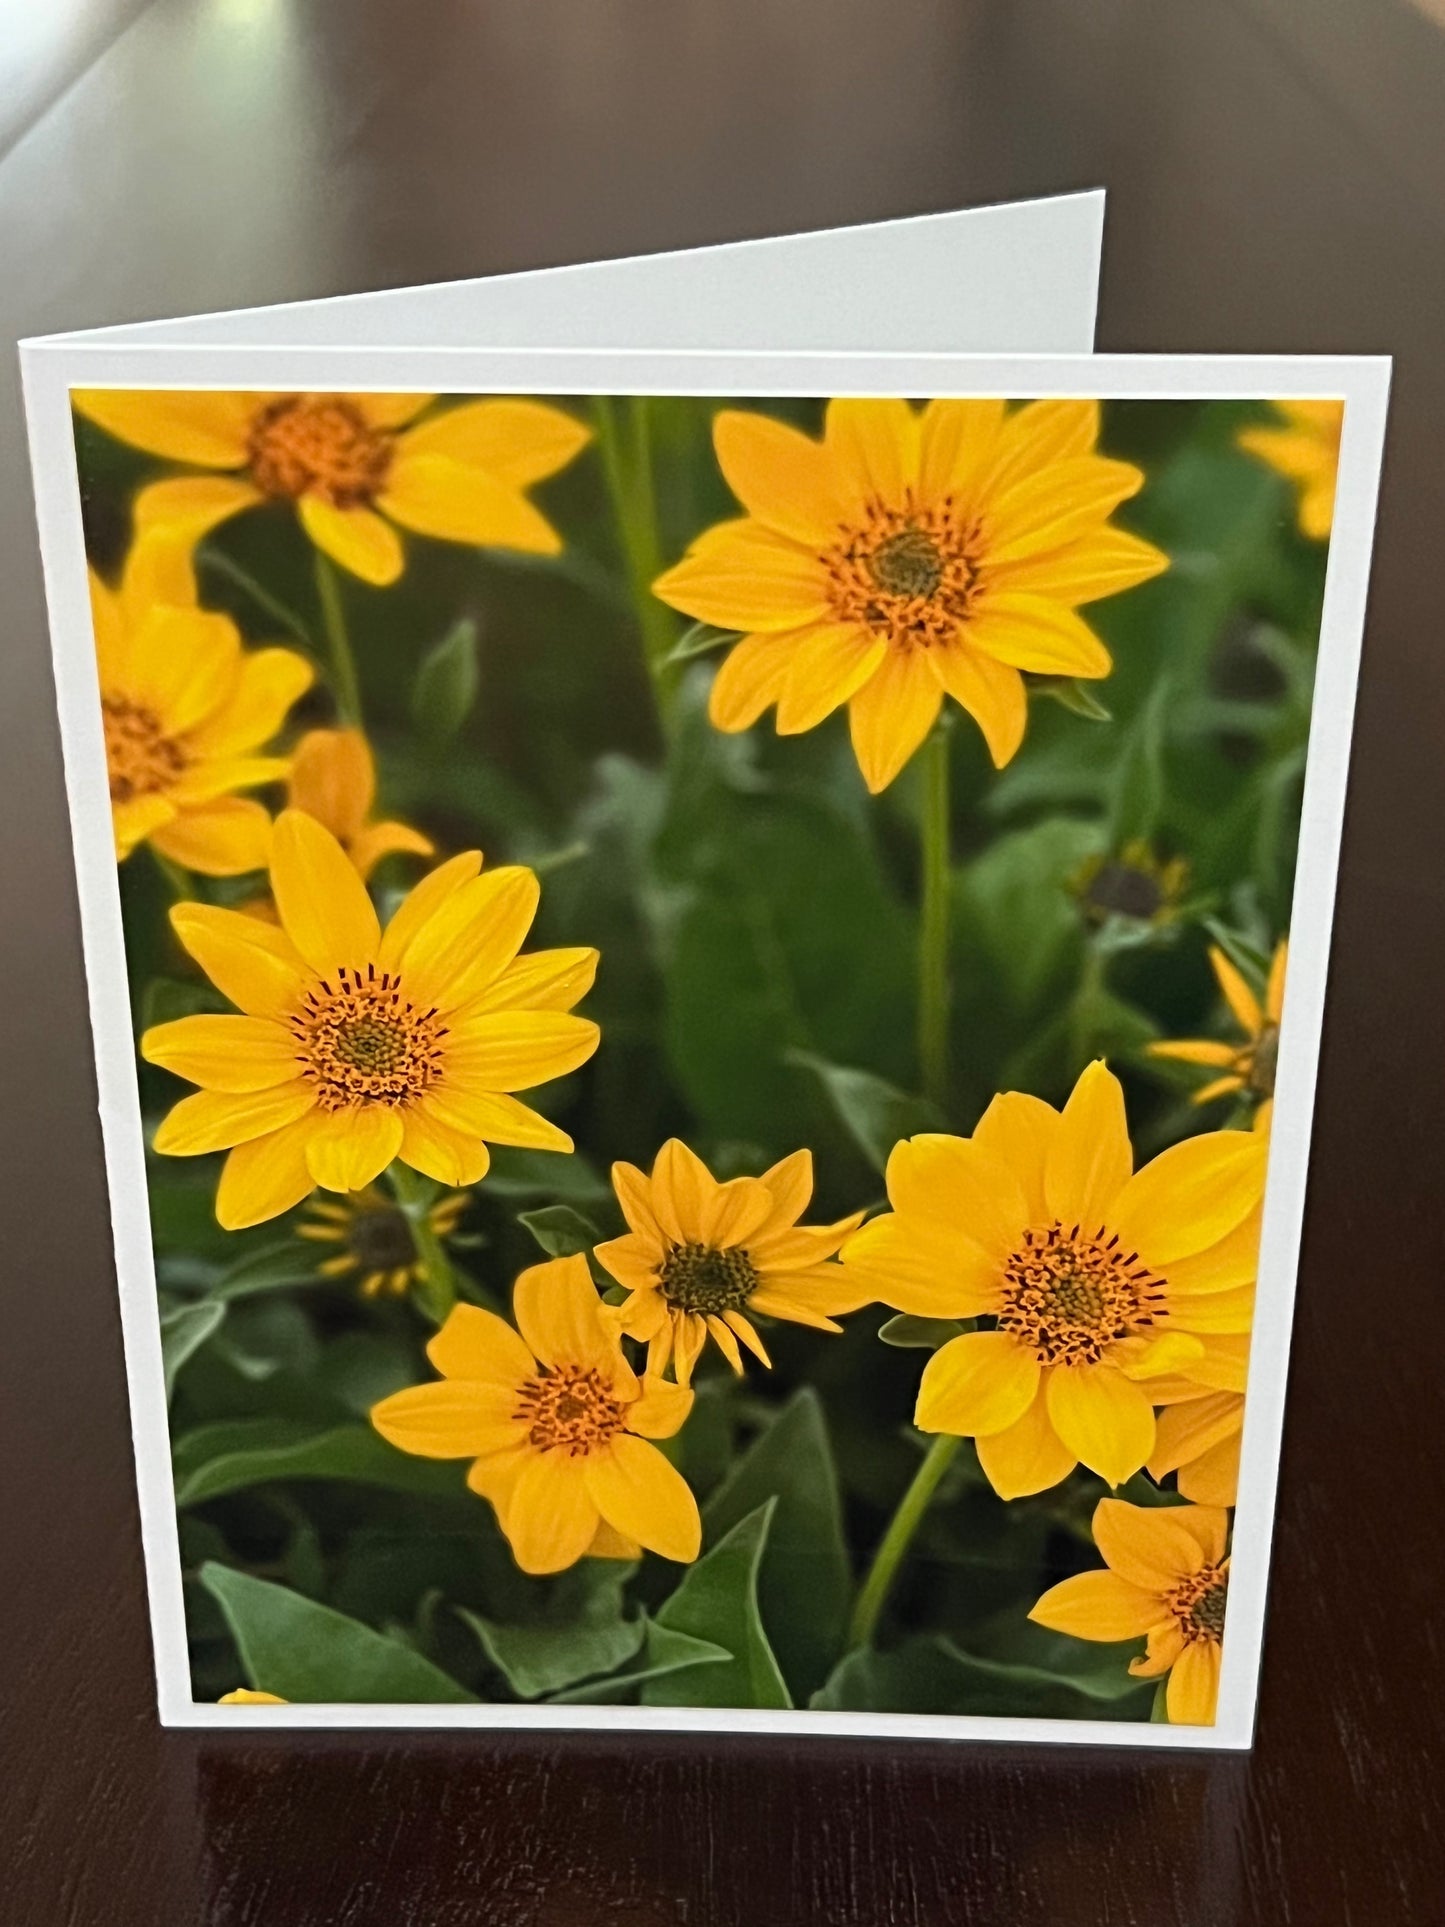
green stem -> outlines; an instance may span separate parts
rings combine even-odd
[[[849,1649],[869,1645],[899,1567],[937,1487],[962,1443],[960,1437],[941,1433],[934,1438],[878,1548],[858,1596],[850,1626]]]
[[[948,1069],[950,892],[950,773],[949,740],[946,731],[939,727],[928,740],[921,755],[924,790],[921,824],[922,862],[917,1023],[919,1069],[924,1094],[935,1103],[941,1103],[946,1095]]]
[[[344,722],[360,728],[362,719],[359,685],[345,617],[340,580],[334,563],[317,548],[314,561],[315,579],[324,633],[330,658],[334,693]]]
[[[422,1310],[439,1327],[457,1302],[458,1293],[455,1276],[440,1239],[430,1221],[432,1199],[430,1187],[399,1161],[389,1166],[388,1177],[398,1205],[406,1217],[424,1273],[416,1295]]]
[[[645,660],[655,682],[661,687],[667,678],[662,666],[676,639],[676,623],[671,611],[653,594],[652,585],[662,571],[650,437],[649,397],[594,397],[598,447],[614,510]]]
[[[199,551],[197,559],[201,565],[211,569],[237,586],[253,601],[260,610],[284,629],[309,652],[315,652],[311,635],[299,617],[245,570],[219,550],[204,548]]]

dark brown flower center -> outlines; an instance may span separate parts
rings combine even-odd
[[[394,1206],[379,1205],[356,1210],[350,1219],[346,1234],[347,1249],[359,1267],[365,1270],[391,1271],[409,1268],[416,1260],[417,1253],[410,1225],[402,1211]]]
[[[671,1246],[658,1273],[662,1294],[672,1307],[694,1313],[716,1315],[741,1309],[759,1283],[758,1275],[746,1249],[737,1247],[715,1248],[697,1242]]]
[[[999,1325],[1036,1353],[1041,1364],[1097,1363],[1110,1346],[1154,1324],[1164,1313],[1164,1282],[1103,1227],[1091,1236],[1055,1221],[1050,1225],[1030,1228],[1005,1263]]]
[[[315,1084],[320,1108],[330,1111],[357,1103],[398,1105],[418,1096],[436,1082],[441,1073],[442,1039],[448,1034],[435,1009],[420,1010],[404,996],[400,976],[368,966],[365,972],[342,968],[309,989],[300,1010],[290,1019],[302,1075]]]
[[[1229,1561],[1216,1564],[1207,1565],[1175,1586],[1167,1596],[1167,1604],[1178,1622],[1187,1642],[1222,1643],[1227,1603]]]
[[[121,804],[168,789],[187,766],[190,759],[183,745],[167,733],[154,711],[122,695],[106,695],[101,699],[111,799]]]
[[[529,1442],[539,1450],[562,1449],[572,1456],[584,1456],[593,1448],[607,1443],[624,1428],[624,1409],[595,1369],[565,1365],[540,1368],[537,1376],[526,1381],[520,1389],[515,1417],[529,1425]]]
[[[954,520],[949,502],[920,509],[909,500],[901,510],[871,502],[861,521],[843,530],[838,542],[820,557],[829,577],[828,596],[832,612],[838,621],[862,624],[900,650],[941,645],[951,641],[968,614],[976,579],[967,532]]]
[[[393,457],[393,437],[371,426],[354,403],[341,396],[285,396],[264,406],[253,419],[248,440],[250,476],[261,491],[270,497],[294,499],[316,493],[340,509],[369,503],[384,485]]]
[[[1102,865],[1087,887],[1084,900],[1087,909],[1104,917],[1118,915],[1146,922],[1152,920],[1165,905],[1166,897],[1158,877],[1121,861],[1109,860]]]

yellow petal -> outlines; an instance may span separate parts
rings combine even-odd
[[[505,1521],[516,1485],[524,1467],[534,1455],[525,1433],[519,1431],[519,1443],[480,1455],[467,1470],[466,1483],[469,1489],[486,1499],[495,1507],[499,1524],[505,1529]]]
[[[536,1373],[536,1363],[526,1344],[512,1326],[490,1310],[459,1303],[426,1346],[427,1357],[438,1372],[448,1379],[474,1381],[508,1387],[514,1403],[517,1388]]]
[[[241,1010],[254,1017],[280,1018],[290,1013],[299,1002],[308,978],[305,964],[281,929],[241,913],[198,903],[180,903],[171,910],[171,924],[181,944],[223,994]]]
[[[914,1422],[920,1430],[970,1436],[999,1432],[1015,1424],[1031,1407],[1039,1386],[1040,1370],[1037,1358],[1005,1331],[971,1332],[949,1341],[929,1358],[922,1377]]]
[[[151,833],[151,844],[172,861],[199,874],[213,876],[237,876],[263,869],[269,864],[273,820],[262,805],[246,797],[222,796],[208,803],[187,807]]]
[[[398,1157],[410,1167],[446,1186],[466,1187],[480,1182],[490,1166],[490,1154],[484,1142],[457,1130],[431,1113],[424,1098],[421,1103],[408,1106],[402,1115],[403,1133]]]
[[[234,1704],[238,1705],[289,1704],[287,1700],[265,1692],[246,1689],[237,1689],[221,1696],[216,1703],[220,1705]]]
[[[1048,1413],[1057,1433],[1076,1458],[1113,1486],[1121,1485],[1144,1465],[1154,1446],[1155,1424],[1152,1407],[1140,1388],[1111,1367],[1083,1365],[1053,1367],[1047,1379]]]
[[[701,1241],[718,1249],[739,1246],[748,1247],[773,1213],[772,1195],[760,1180],[742,1177],[718,1186],[707,1201],[701,1224]]]
[[[855,754],[868,789],[875,795],[888,787],[915,753],[937,720],[944,693],[937,677],[917,652],[906,654],[892,650],[849,703],[850,732]]]
[[[1027,1615],[1042,1626],[1083,1639],[1112,1643],[1143,1636],[1161,1619],[1160,1602],[1146,1592],[1123,1581],[1110,1571],[1087,1571],[1060,1582],[1042,1596]]]
[[[1096,446],[1100,421],[1099,402],[1093,399],[1050,398],[1029,403],[1009,416],[999,433],[994,458],[986,469],[983,485],[991,495],[1002,493],[1020,479],[1051,464],[1088,455]]]
[[[1005,664],[1039,674],[1097,678],[1108,675],[1113,664],[1108,650],[1078,614],[1062,603],[1017,591],[988,591],[964,626],[963,636],[967,644]]]
[[[1045,1188],[1049,1212],[1067,1227],[1078,1224],[1088,1233],[1106,1224],[1110,1205],[1133,1173],[1133,1154],[1128,1131],[1122,1087],[1101,1059],[1094,1062],[1082,1072],[1064,1109],[1050,1149],[1045,1172]]]
[[[682,560],[653,583],[653,592],[661,601],[696,619],[728,630],[788,631],[829,618],[828,578],[820,557],[749,517],[714,525],[695,540]]]
[[[1050,552],[1095,531],[1119,503],[1138,492],[1144,480],[1142,471],[1131,464],[1091,455],[1052,463],[1020,479],[991,499],[988,517],[988,556],[991,564],[1001,565]]]
[[[814,1185],[814,1165],[811,1151],[803,1148],[783,1158],[761,1174],[759,1181],[771,1194],[773,1209],[768,1227],[770,1231],[795,1225],[810,1201]]]
[[[439,1120],[465,1136],[482,1139],[490,1143],[566,1153],[574,1149],[570,1135],[516,1099],[500,1093],[463,1089],[447,1081],[444,1074],[443,1081],[428,1092],[426,1106],[428,1115]]]
[[[1137,1250],[1155,1270],[1216,1245],[1251,1213],[1262,1196],[1268,1142],[1250,1132],[1222,1131],[1203,1134],[1167,1148],[1131,1178],[1113,1204],[1111,1222],[1126,1244]]]
[[[1181,1578],[1197,1573],[1206,1561],[1196,1538],[1179,1523],[1173,1508],[1134,1506],[1118,1499],[1101,1499],[1093,1515],[1092,1529],[1095,1541],[1108,1566],[1128,1583],[1158,1595],[1168,1592]]]
[[[1198,1505],[1177,1508],[1174,1515],[1179,1525],[1195,1539],[1206,1563],[1216,1565],[1223,1561],[1228,1537],[1229,1523],[1227,1514],[1224,1508]]]
[[[641,1557],[643,1549],[640,1543],[619,1533],[603,1518],[600,1522],[585,1555],[590,1558],[607,1558],[625,1561],[634,1561]]]
[[[408,993],[424,1004],[451,1011],[479,996],[515,958],[535,916],[540,899],[540,887],[535,873],[525,866],[513,865],[486,871],[452,891],[415,933],[406,950],[405,979]]]
[[[1270,1022],[1278,1025],[1282,1018],[1284,993],[1288,960],[1288,944],[1283,939],[1276,947],[1271,963],[1265,997],[1265,1013]]]
[[[315,1118],[307,1149],[308,1166],[316,1183],[326,1189],[342,1193],[358,1191],[375,1180],[401,1149],[404,1133],[401,1115],[392,1108],[375,1104],[350,1106]]]
[[[285,1027],[268,1019],[245,1016],[201,1014],[150,1027],[141,1037],[141,1054],[148,1061],[205,1088],[236,1093],[262,1090],[294,1080],[300,1070],[294,1041]]]
[[[1171,1724],[1212,1725],[1216,1718],[1222,1647],[1217,1642],[1205,1640],[1188,1643],[1171,1670],[1166,1685],[1166,1707]]]
[[[921,1218],[962,1233],[995,1259],[1002,1259],[1016,1246],[1029,1219],[1025,1194],[1012,1169],[994,1157],[982,1142],[940,1133],[923,1133],[896,1144],[888,1159],[886,1182],[890,1203],[906,1218]]]
[[[375,764],[364,734],[356,728],[312,730],[303,735],[293,752],[288,788],[288,803],[313,817],[343,844],[356,836],[368,818],[375,795]]]
[[[92,567],[88,572],[93,634],[100,684],[103,693],[114,684],[124,680],[127,648],[126,623],[122,616],[120,599]]]
[[[301,656],[290,649],[275,647],[248,651],[242,659],[234,688],[227,702],[198,729],[194,740],[210,755],[227,756],[251,750],[269,742],[283,724],[293,703],[310,687],[314,679],[313,667]]]
[[[997,588],[1022,591],[1075,606],[1115,595],[1156,576],[1169,568],[1169,557],[1147,541],[1112,526],[1102,526],[1044,553],[1032,553],[1005,564],[995,566],[991,557],[990,580]]]
[[[543,951],[517,957],[471,1005],[469,1015],[490,1014],[508,1010],[568,1011],[591,990],[599,961],[599,951],[587,946]]]
[[[215,391],[161,389],[78,389],[70,391],[74,409],[120,441],[167,459],[222,469],[240,467],[246,462],[248,433],[259,399],[249,394]]]
[[[572,1071],[594,1054],[601,1034],[594,1022],[564,1013],[520,1011],[469,1018],[446,1043],[446,1061],[459,1082],[480,1090],[514,1092],[530,1089]]]
[[[447,1380],[405,1388],[380,1401],[370,1412],[371,1423],[381,1436],[402,1451],[421,1457],[444,1459],[476,1456],[512,1446],[525,1434],[515,1418],[516,1386]]]
[[[127,626],[136,627],[152,604],[162,603],[195,608],[198,601],[192,541],[175,530],[155,529],[133,541],[124,564],[119,587],[119,605]]]
[[[273,891],[283,927],[305,961],[323,978],[340,966],[361,970],[376,957],[380,934],[376,913],[353,866],[335,838],[310,816],[290,808],[276,819],[271,870]]]
[[[482,861],[480,853],[474,850],[460,853],[430,872],[413,886],[390,919],[382,939],[377,960],[384,969],[395,971],[403,966],[412,941],[453,892],[478,874]]]
[[[311,1112],[315,1095],[309,1083],[299,1080],[271,1088],[241,1093],[201,1090],[179,1101],[155,1131],[154,1148],[159,1153],[176,1156],[203,1155],[242,1144],[274,1132]]]
[[[395,529],[375,511],[363,506],[339,507],[318,494],[306,494],[298,501],[297,512],[303,527],[313,543],[342,568],[375,587],[390,586],[402,576],[405,560],[402,543]]]
[[[264,500],[250,483],[225,475],[181,476],[152,483],[138,491],[133,504],[133,523],[138,541],[159,530],[193,545],[222,522]]]
[[[659,1377],[649,1376],[643,1380],[641,1396],[627,1406],[625,1421],[628,1431],[649,1439],[669,1438],[676,1435],[690,1414],[694,1397],[692,1392]]]
[[[218,757],[196,762],[178,774],[169,787],[169,798],[183,814],[222,799],[230,792],[277,780],[287,772],[285,760],[278,757]]]
[[[1256,1286],[1251,1283],[1240,1287],[1181,1296],[1173,1309],[1173,1324],[1189,1333],[1238,1337],[1251,1332]]]
[[[1002,399],[942,399],[929,400],[922,417],[919,480],[920,499],[928,505],[949,497],[964,503],[971,502],[979,478],[994,453],[1005,415]]]
[[[1009,764],[1022,742],[1027,722],[1027,698],[1021,675],[1016,669],[970,646],[960,637],[942,649],[930,650],[928,659],[946,691],[978,724],[996,769]]]
[[[1236,1430],[1178,1469],[1176,1483],[1181,1494],[1197,1505],[1218,1508],[1234,1507],[1237,1502],[1242,1436],[1241,1432]]]
[[[975,1127],[972,1140],[994,1163],[1008,1168],[1021,1191],[1025,1209],[1025,1222],[1034,1223],[1048,1215],[1043,1179],[1048,1156],[1059,1126],[1060,1114],[1042,1100],[1026,1093],[1010,1092],[995,1095]]]
[[[996,1309],[999,1277],[998,1261],[961,1233],[930,1225],[924,1236],[918,1226],[900,1215],[884,1213],[855,1232],[843,1246],[838,1310],[853,1309],[853,1303],[878,1302],[913,1316],[949,1318],[974,1316]]]
[[[1262,1203],[1252,1211],[1223,1239],[1191,1257],[1174,1260],[1170,1266],[1168,1279],[1171,1301],[1202,1292],[1209,1293],[1234,1289],[1254,1282],[1257,1275],[1262,1219]]]
[[[514,490],[521,490],[564,468],[591,439],[591,430],[576,417],[556,407],[533,400],[509,397],[485,399],[447,408],[407,431],[400,444],[407,456],[427,455],[444,457],[463,466],[482,470],[494,481]]]
[[[1252,1037],[1258,1034],[1262,1026],[1263,1016],[1259,1002],[1248,982],[1222,949],[1211,945],[1209,953],[1211,964],[1223,995],[1236,1021],[1244,1031]]]
[[[1032,1403],[1015,1423],[998,1432],[976,1438],[978,1461],[995,1492],[1005,1500],[1029,1496],[1057,1485],[1073,1471],[1077,1462],[1074,1455],[1059,1439],[1048,1416],[1046,1390],[1042,1381]]]
[[[366,881],[381,861],[393,854],[430,855],[435,847],[428,837],[401,822],[381,821],[369,825],[358,833],[348,844],[348,853],[360,876]]]
[[[875,499],[894,507],[902,505],[907,491],[918,482],[921,423],[908,402],[894,398],[844,397],[829,401],[825,421],[825,446],[838,492],[850,512]]]
[[[377,506],[406,529],[432,538],[551,556],[562,552],[562,539],[532,503],[519,491],[476,468],[443,456],[410,453],[404,440]]]
[[[792,653],[778,702],[777,729],[780,735],[798,734],[813,728],[858,691],[877,670],[887,651],[886,643],[855,624],[822,624],[808,631]]]
[[[370,426],[386,430],[396,430],[410,422],[436,399],[432,393],[413,391],[359,391],[347,393],[344,398]]]
[[[584,1555],[597,1530],[601,1514],[588,1489],[585,1470],[588,1460],[553,1451],[529,1453],[513,1486],[502,1523],[518,1567],[537,1576],[564,1570]]]
[[[142,841],[153,835],[156,830],[174,819],[178,809],[175,803],[163,796],[154,795],[112,806],[113,831],[118,861],[124,861]]]
[[[614,1190],[629,1226],[650,1245],[661,1246],[662,1236],[652,1202],[652,1187],[650,1178],[635,1166],[620,1160],[613,1163],[610,1174]]]
[[[1151,1043],[1146,1046],[1147,1054],[1156,1058],[1198,1065],[1220,1067],[1233,1065],[1239,1053],[1235,1046],[1219,1041],[1202,1039],[1198,1040],[1179,1040]]]
[[[1136,1677],[1155,1678],[1168,1671],[1183,1650],[1184,1640],[1182,1628],[1177,1620],[1171,1618],[1168,1622],[1152,1627],[1148,1633],[1145,1657],[1130,1660],[1129,1672]]]
[[[241,1229],[280,1215],[310,1193],[314,1186],[305,1154],[312,1123],[308,1115],[276,1132],[237,1146],[228,1155],[219,1182],[216,1201],[216,1220],[227,1230]]]
[[[727,733],[736,733],[753,725],[766,708],[780,698],[794,654],[811,631],[805,630],[746,636],[727,654],[714,679],[709,696],[709,717],[714,726]]]
[[[724,409],[713,418],[713,441],[719,465],[731,489],[751,516],[782,534],[813,548],[835,540],[843,513],[824,446],[792,427],[764,414]]]
[[[1167,1407],[1157,1415],[1156,1446],[1148,1465],[1151,1477],[1160,1480],[1229,1439],[1238,1444],[1242,1429],[1244,1402],[1240,1394],[1219,1391]]]
[[[654,1161],[650,1204],[659,1225],[673,1243],[703,1242],[714,1195],[720,1186],[705,1164],[680,1139],[672,1138],[663,1143]]]
[[[585,1257],[578,1253],[529,1267],[516,1278],[512,1309],[521,1335],[538,1360],[549,1366],[570,1365],[597,1367],[613,1382],[629,1385],[630,1395],[636,1397],[637,1385],[621,1355],[615,1330],[606,1317]]]
[[[184,735],[228,700],[243,662],[239,632],[229,617],[197,610],[154,604],[131,634],[129,649],[130,693],[158,713],[169,735]]]
[[[701,1543],[701,1523],[696,1500],[682,1476],[657,1448],[643,1439],[621,1434],[604,1450],[588,1454],[584,1461],[587,1491],[601,1514],[617,1531],[664,1557],[684,1564],[697,1559]]]

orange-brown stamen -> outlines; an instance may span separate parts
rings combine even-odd
[[[538,1375],[521,1385],[515,1417],[529,1426],[529,1442],[539,1450],[561,1449],[573,1457],[586,1455],[593,1449],[607,1443],[624,1428],[624,1410],[595,1368],[561,1365],[540,1368]]]
[[[123,695],[110,694],[101,699],[111,799],[119,804],[167,790],[187,766],[189,759],[185,746],[167,732],[153,710]]]
[[[395,448],[392,435],[372,427],[355,404],[342,396],[286,396],[264,406],[253,419],[248,439],[248,460],[252,480],[266,496],[294,499],[310,493],[321,496],[339,509],[368,504],[384,486]]]
[[[355,1104],[400,1104],[420,1095],[440,1078],[443,1040],[448,1033],[434,1008],[421,1010],[404,995],[400,977],[368,965],[365,972],[339,967],[332,976],[312,986],[290,1023],[303,1076],[315,1084],[321,1109],[332,1110]]]
[[[956,518],[950,499],[925,508],[914,503],[910,495],[901,509],[871,501],[860,522],[844,529],[838,542],[821,556],[829,577],[828,596],[832,612],[838,621],[860,623],[899,650],[945,645],[954,639],[959,625],[969,614],[977,578],[969,532]]]
[[[1041,1364],[1097,1363],[1110,1346],[1156,1323],[1165,1314],[1165,1283],[1103,1227],[1091,1235],[1058,1222],[1030,1228],[1005,1263],[998,1324],[1035,1352]]]
[[[1229,1560],[1216,1564],[1209,1564],[1180,1582],[1166,1596],[1166,1603],[1177,1621],[1187,1643],[1207,1642],[1217,1644],[1222,1643],[1227,1601]]]

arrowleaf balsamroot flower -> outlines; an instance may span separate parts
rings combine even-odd
[[[771,1363],[748,1314],[760,1314],[837,1332],[832,1313],[859,1303],[833,1258],[862,1213],[824,1227],[797,1223],[814,1190],[811,1152],[799,1149],[758,1177],[740,1177],[721,1184],[687,1145],[670,1138],[657,1154],[650,1177],[624,1161],[612,1165],[613,1184],[630,1228],[627,1234],[596,1247],[596,1258],[630,1293],[616,1314],[625,1333],[649,1344],[648,1369],[659,1375],[671,1361],[679,1384],[688,1385],[697,1358],[710,1335],[736,1373],[743,1371],[739,1340],[765,1365]]]
[[[1166,1705],[1170,1723],[1208,1725],[1215,1721],[1230,1563],[1226,1555],[1228,1519],[1222,1507],[1138,1507],[1106,1497],[1095,1510],[1092,1531],[1107,1568],[1078,1574],[1052,1587],[1033,1607],[1028,1617],[1053,1630],[1093,1641],[1119,1642],[1147,1635],[1147,1653],[1130,1663],[1129,1672],[1143,1679],[1168,1674]]]
[[[1211,1335],[1204,1339],[1204,1355],[1190,1362],[1187,1370],[1150,1383],[1150,1394],[1159,1407],[1155,1448],[1147,1464],[1156,1482],[1175,1472],[1177,1489],[1184,1498],[1201,1505],[1232,1507],[1236,1504],[1250,1341],[1249,1333]]]
[[[1210,1333],[1245,1333],[1250,1328],[1267,1139],[1253,1132],[1212,1132],[1175,1144],[1135,1173],[1121,1086],[1101,1061],[1086,1068],[1062,1112],[1021,1092],[995,1097],[970,1139],[938,1134],[914,1137],[895,1146],[886,1171],[891,1212],[872,1221],[846,1241],[841,1261],[859,1291],[901,1311],[930,1318],[983,1318],[990,1325],[947,1341],[925,1367],[915,1417],[920,1430],[975,1437],[980,1464],[998,1493],[1012,1499],[1058,1484],[1080,1461],[1116,1487],[1140,1469],[1157,1447],[1149,1380],[1190,1369]]]
[[[1281,419],[1278,423],[1244,428],[1237,435],[1238,446],[1263,460],[1293,484],[1296,492],[1298,525],[1303,535],[1322,542],[1328,539],[1332,526],[1344,412],[1343,403],[1329,400],[1296,399],[1275,401],[1272,405]]]
[[[384,857],[392,853],[431,854],[434,846],[424,834],[398,821],[371,821],[376,788],[375,763],[366,737],[358,728],[310,730],[299,740],[292,755],[287,803],[315,818],[342,844],[364,881]]]
[[[361,1191],[395,1158],[448,1187],[474,1185],[489,1168],[488,1142],[570,1152],[570,1137],[511,1095],[567,1073],[593,1055],[598,1026],[568,1012],[590,987],[598,955],[588,948],[518,954],[540,899],[536,876],[519,865],[482,872],[479,852],[462,853],[431,872],[404,899],[384,930],[357,872],[337,841],[310,816],[288,809],[275,825],[270,879],[280,927],[242,913],[196,903],[175,905],[171,921],[182,944],[242,1014],[190,1016],[149,1029],[140,1041],[143,1056],[202,1087],[176,1104],[155,1133],[155,1150],[177,1156],[229,1150],[215,1201],[218,1220],[229,1230],[278,1216],[318,1187],[341,1193]]]
[[[469,401],[418,421],[435,397],[428,394],[355,394],[93,389],[73,393],[76,410],[119,439],[155,455],[213,472],[165,479],[142,488],[135,501],[136,527],[177,529],[195,540],[222,521],[267,500],[291,501],[310,540],[341,566],[374,585],[392,584],[404,571],[401,528],[433,538],[539,554],[558,554],[562,540],[523,492],[569,463],[590,438],[587,426],[558,408],[518,397]]]
[[[442,1380],[396,1392],[372,1409],[372,1423],[384,1438],[403,1451],[431,1458],[472,1458],[467,1483],[492,1504],[520,1568],[535,1575],[562,1571],[584,1556],[636,1557],[642,1547],[684,1564],[697,1558],[702,1530],[696,1500],[684,1479],[651,1441],[675,1435],[691,1410],[692,1392],[655,1377],[639,1379],[623,1356],[616,1322],[597,1296],[585,1257],[573,1254],[523,1271],[514,1288],[515,1328],[493,1313],[466,1304],[456,1307],[426,1349]]]
[[[1211,946],[1210,960],[1224,1000],[1245,1038],[1239,1045],[1212,1039],[1167,1041],[1149,1044],[1148,1051],[1154,1057],[1210,1067],[1221,1073],[1192,1095],[1192,1102],[1200,1106],[1226,1094],[1242,1092],[1264,1104],[1272,1104],[1287,965],[1287,941],[1281,940],[1274,952],[1262,1001],[1220,947]]]
[[[204,875],[237,875],[266,866],[272,819],[260,802],[235,793],[285,777],[289,759],[261,752],[281,728],[290,707],[312,682],[313,670],[301,655],[280,646],[247,651],[231,618],[200,609],[188,543],[155,533],[134,543],[114,590],[91,570],[90,594],[116,849],[121,862],[146,840],[163,856]]]
[[[725,409],[713,421],[716,456],[747,516],[709,528],[653,587],[663,602],[701,621],[745,632],[715,677],[709,712],[719,729],[742,731],[775,703],[779,734],[800,734],[847,702],[854,747],[869,790],[890,784],[930,732],[947,694],[976,719],[996,767],[1008,763],[1022,742],[1028,712],[1022,671],[1078,678],[1106,677],[1112,659],[1075,609],[1138,584],[1166,568],[1168,559],[1149,543],[1110,525],[1109,516],[1144,483],[1139,468],[1097,454],[1099,411],[1096,401],[1040,400],[1008,414],[1001,400],[933,400],[919,415],[902,399],[831,400],[821,443],[769,416]]]
[[[402,1296],[425,1276],[425,1265],[418,1251],[410,1221],[402,1208],[373,1186],[336,1200],[314,1200],[296,1231],[303,1239],[341,1247],[318,1265],[318,1275],[329,1278],[356,1277],[362,1297]],[[469,1201],[466,1191],[443,1192],[426,1213],[431,1232],[443,1243],[452,1234]]]

